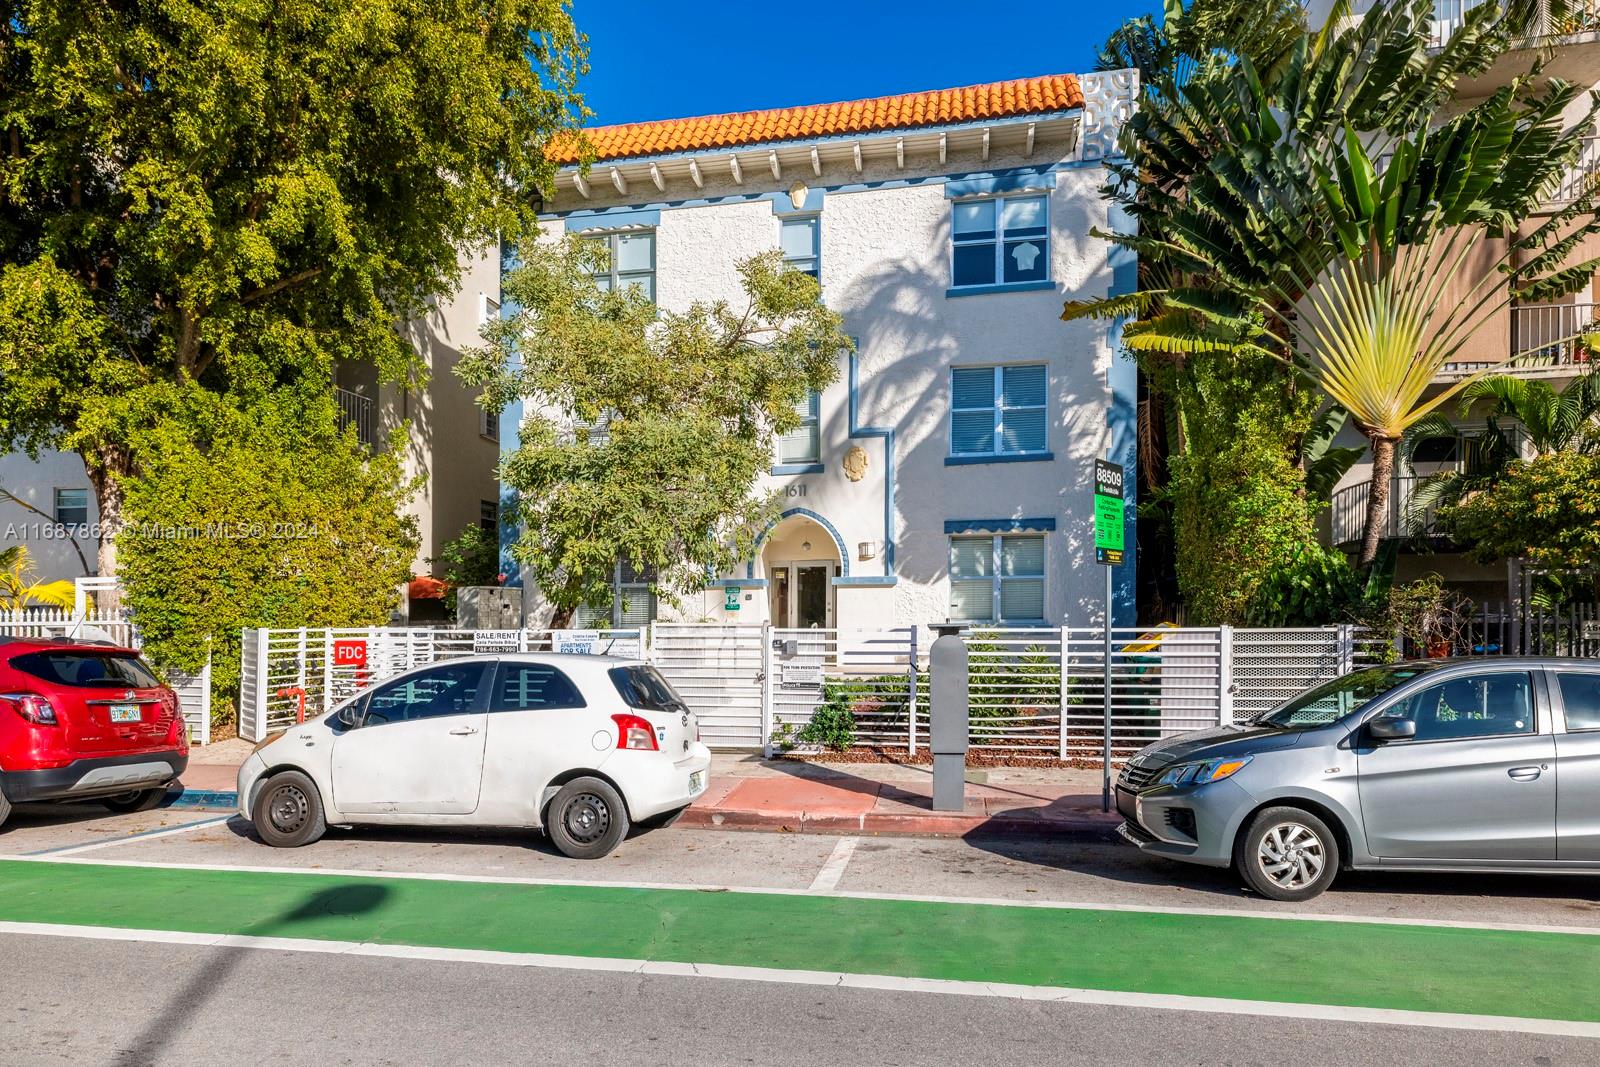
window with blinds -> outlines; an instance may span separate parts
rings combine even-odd
[[[1041,364],[951,369],[951,454],[957,456],[1044,453],[1047,449],[1047,368]]]
[[[581,629],[642,628],[656,618],[657,602],[651,588],[655,576],[653,568],[637,569],[626,561],[619,561],[615,566],[611,582],[612,598],[610,605],[597,607],[582,604],[574,614],[574,625]]]
[[[952,251],[951,270],[952,288],[1046,281],[1049,277],[1048,198],[1042,195],[1034,194],[956,201],[952,202]]]
[[[1045,615],[1045,537],[1031,535],[989,535],[952,537],[950,547],[950,599],[949,616],[950,620],[1021,625],[1043,623]]]
[[[780,224],[780,245],[786,265],[820,280],[820,218],[815,216],[783,219]]]
[[[820,393],[812,391],[796,406],[802,420],[799,425],[781,435],[779,446],[779,462],[784,464],[820,462]]]

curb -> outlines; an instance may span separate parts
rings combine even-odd
[[[676,828],[833,835],[862,834],[881,836],[958,837],[970,835],[1047,836],[1079,841],[1116,841],[1118,818],[1090,816],[1058,819],[1001,817],[979,818],[955,815],[908,815],[865,813],[857,816],[776,814],[754,811],[703,809],[689,808],[672,824]]]

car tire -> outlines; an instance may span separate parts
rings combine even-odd
[[[609,854],[623,841],[630,829],[630,821],[623,798],[610,784],[596,777],[581,777],[564,785],[546,808],[544,830],[554,846],[567,857],[578,859],[597,859]]]
[[[271,777],[261,786],[251,810],[255,832],[265,844],[281,848],[297,848],[313,843],[322,837],[327,829],[318,789],[309,777],[298,771],[283,771]]]
[[[1286,902],[1304,901],[1318,896],[1330,886],[1337,875],[1341,859],[1337,837],[1326,823],[1311,812],[1293,806],[1276,806],[1259,811],[1239,840],[1235,850],[1235,867],[1249,887],[1266,898]]]
[[[3,789],[0,789],[0,829],[4,826],[7,821],[12,810],[12,805],[4,793]]]
[[[118,814],[128,814],[148,811],[157,807],[168,791],[165,785],[157,788],[141,790],[102,799],[101,804],[112,812]]]

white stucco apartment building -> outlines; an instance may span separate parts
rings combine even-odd
[[[782,517],[762,538],[757,554],[682,604],[657,604],[619,567],[619,598],[611,614],[583,612],[581,623],[638,623],[652,617],[841,628],[917,625],[949,619],[1023,625],[1099,622],[1105,582],[1093,548],[1091,481],[1096,456],[1134,465],[1136,380],[1133,363],[1119,355],[1115,326],[1060,321],[1063,300],[1132,290],[1136,265],[1090,231],[1127,225],[1099,195],[1117,131],[1137,100],[1135,71],[1052,76],[851,102],[597,128],[586,131],[597,158],[562,169],[542,223],[548,240],[573,232],[609,243],[613,269],[601,283],[642,285],[664,309],[720,298],[743,301],[734,264],[758,252],[781,247],[792,266],[818,275],[825,303],[840,314],[857,347],[831,385],[807,404],[807,425],[780,442],[763,483],[781,495]],[[1116,573],[1116,622],[1134,623],[1133,500],[1129,496],[1127,561]],[[512,408],[502,418],[502,448],[513,448],[522,412]],[[536,592],[529,590],[530,618],[544,615]]]

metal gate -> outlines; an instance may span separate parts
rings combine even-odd
[[[765,627],[656,623],[651,636],[649,658],[697,714],[703,742],[712,747],[760,747],[765,743],[767,731],[764,708],[768,702],[767,692]]]

